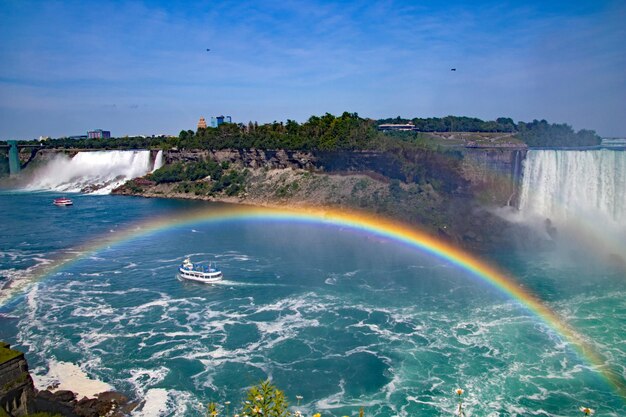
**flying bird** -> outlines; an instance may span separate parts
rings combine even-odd
[[[209,49],[208,47],[206,50],[207,52],[211,50]]]
[[[451,71],[456,71],[456,68],[451,68]]]

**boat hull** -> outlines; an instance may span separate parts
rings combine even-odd
[[[183,268],[179,268],[179,275],[181,279],[204,283],[213,283],[221,281],[223,278],[222,271],[208,272],[204,272],[189,270]]]
[[[64,200],[57,200],[53,201],[53,204],[56,206],[72,206],[73,204],[74,203],[70,200],[62,199]]]

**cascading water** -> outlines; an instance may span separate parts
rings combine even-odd
[[[519,209],[524,213],[541,216],[557,222],[566,222],[577,221],[582,218],[596,217],[599,222],[611,222],[621,226],[626,225],[626,152],[603,149],[603,150],[576,151],[554,150],[534,150],[528,151],[524,165],[522,185]]]
[[[153,172],[162,167],[163,165],[163,151],[161,150],[159,150],[156,155],[152,171]]]
[[[30,181],[25,188],[31,190],[49,190],[67,192],[85,192],[95,194],[109,194],[112,190],[130,179],[142,176],[152,171],[157,163],[162,163],[162,152],[161,158],[157,157],[153,165],[150,159],[150,151],[145,150],[135,151],[116,151],[79,152],[73,158],[69,158],[64,155],[59,155],[34,172]]]
[[[626,267],[626,151],[602,149],[603,150],[534,150],[528,151],[523,167],[519,212],[523,219],[541,228],[548,239],[558,242],[558,246],[567,257],[578,256],[598,255],[601,262],[610,261]]]

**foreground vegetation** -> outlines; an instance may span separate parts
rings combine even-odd
[[[193,162],[184,163],[180,162],[164,166],[152,173],[146,176],[147,181],[152,181],[157,184],[178,183],[176,190],[181,193],[193,193],[196,195],[205,195],[209,196],[218,194],[223,192],[228,196],[233,196],[237,195],[244,190],[244,185],[248,171],[234,168],[230,170],[230,165],[226,162],[220,164],[213,160],[210,159]]]
[[[594,146],[600,144],[601,139],[594,131],[586,130],[574,131],[572,127],[566,124],[551,124],[544,120],[535,120],[529,123],[521,122],[516,124],[511,118],[499,118],[494,121],[485,121],[475,118],[452,116],[440,118],[420,118],[406,119],[400,118],[376,120],[361,117],[356,113],[345,112],[338,117],[328,113],[321,116],[311,116],[304,124],[291,120],[262,124],[250,122],[246,124],[225,123],[216,128],[201,128],[196,131],[183,129],[177,137],[128,137],[105,139],[74,139],[64,138],[47,140],[41,146],[48,148],[100,149],[133,149],[142,148],[165,149],[248,149],[252,148],[263,149],[316,150],[322,151],[345,150],[376,150],[385,151],[396,146],[398,141],[425,146],[429,144],[422,133],[431,132],[476,132],[491,133],[498,132],[513,135],[531,147],[557,147]],[[378,126],[387,123],[412,123],[417,131],[398,134],[388,134],[378,131]]]
[[[206,417],[290,417],[304,417],[305,415],[300,409],[300,401],[304,398],[300,396],[296,396],[297,402],[296,406],[290,407],[289,402],[283,391],[279,389],[268,380],[259,383],[248,390],[245,399],[242,403],[239,412],[235,406],[231,414],[230,408],[231,402],[226,400],[222,405],[215,402],[209,402],[205,407],[201,404],[200,406]],[[453,415],[461,417],[467,416],[467,409],[464,403],[464,398],[465,390],[461,388],[456,388],[453,393],[457,404],[450,408],[454,409]],[[582,406],[577,409],[584,416],[590,416],[596,412],[586,406]],[[364,417],[366,413],[363,407],[359,407],[358,412],[359,417]],[[311,417],[322,417],[322,413],[313,413]]]

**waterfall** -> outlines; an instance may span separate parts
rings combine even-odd
[[[125,151],[111,151],[80,152],[71,158],[61,154],[35,170],[31,175],[29,182],[25,188],[31,190],[50,190],[64,192],[85,192],[95,194],[108,194],[114,189],[130,179],[143,176],[152,171],[153,165],[150,160],[150,151],[145,150]],[[154,165],[159,161],[159,155],[157,155]],[[160,153],[162,164],[162,153]]]
[[[626,151],[604,149],[600,150],[529,150],[523,165],[523,174],[519,208],[523,214],[538,216],[559,224],[582,222],[593,224],[599,228],[606,229],[616,226],[620,229],[626,226]]]
[[[155,158],[154,165],[152,171],[153,172],[162,167],[163,165],[163,151],[161,150],[159,150]]]

